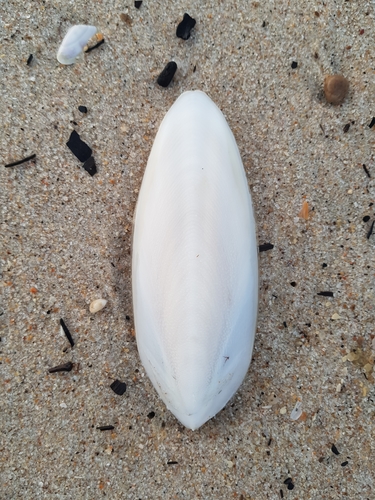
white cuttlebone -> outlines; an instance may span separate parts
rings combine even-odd
[[[132,266],[132,279],[134,314],[137,343],[141,360],[151,381],[168,408],[182,424],[191,429],[197,429],[224,407],[243,381],[250,364],[256,327],[258,300],[258,253],[255,223],[248,185],[241,159],[234,137],[221,111],[206,94],[200,91],[190,91],[182,94],[169,110],[161,124],[155,139],[145,172],[135,212]]]
[[[65,65],[69,65],[74,63],[79,55],[82,53],[84,48],[87,44],[90,39],[96,34],[97,30],[96,26],[82,25],[75,25],[69,29],[62,42],[57,53],[57,58],[60,63]]]

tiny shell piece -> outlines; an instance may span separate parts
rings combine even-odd
[[[107,303],[107,300],[103,299],[96,299],[90,303],[89,309],[91,313],[95,313],[99,311],[105,307]]]
[[[304,201],[302,207],[302,208],[299,214],[299,217],[304,218],[302,219],[308,220],[309,212],[309,206],[307,201]]]
[[[341,104],[344,100],[348,92],[349,88],[349,82],[344,76],[340,75],[330,75],[325,78],[324,83],[324,92],[326,100],[330,103],[336,105]]]
[[[74,64],[78,56],[82,53],[84,48],[89,40],[91,38],[96,34],[97,28],[93,26],[83,25],[75,25],[69,29],[62,42],[57,53],[57,58],[60,63],[66,65]]]
[[[297,420],[301,417],[302,413],[302,402],[298,400],[294,408],[291,413],[290,418],[293,420]]]

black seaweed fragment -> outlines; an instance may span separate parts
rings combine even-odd
[[[66,144],[73,154],[82,162],[84,162],[90,158],[92,154],[92,150],[85,142],[81,140],[79,134],[74,130],[73,130],[67,143]]]
[[[79,107],[78,105],[78,110],[82,113],[86,114],[87,112],[88,111],[86,106],[84,106],[80,105]]]
[[[295,486],[291,481],[287,486],[288,491],[289,490],[293,490]]]
[[[274,245],[270,243],[265,243],[267,244],[263,244],[259,245],[259,252],[263,252],[265,251],[272,250],[274,247]]]
[[[365,164],[363,164],[363,168],[366,174],[370,179],[371,177],[371,176]]]
[[[332,297],[334,296],[333,292],[329,291],[321,291],[323,292],[318,292],[317,295],[319,296]]]
[[[373,232],[374,226],[375,221],[373,221],[369,230],[367,234],[367,238],[368,240],[371,236]]]
[[[176,36],[184,40],[188,40],[190,37],[190,32],[194,27],[196,23],[196,20],[192,18],[189,14],[185,13],[182,20],[177,27],[176,32]]]
[[[157,79],[157,83],[161,86],[165,88],[170,84],[172,80],[177,69],[177,64],[173,61],[172,61],[168,63],[160,74]]]
[[[347,465],[348,465],[348,461],[345,461],[341,463],[341,466],[344,467]]]
[[[63,329],[64,332],[72,348],[74,345],[74,341],[66,325],[65,324],[64,320],[61,318],[60,320],[60,324]]]
[[[142,0],[135,0],[134,3],[135,8],[139,9],[140,8],[142,4]]]
[[[343,132],[346,133],[348,132],[350,127],[350,123],[347,123],[343,128]]]
[[[103,426],[98,426],[97,429],[98,430],[102,431],[113,430],[115,427],[112,425],[107,425]]]
[[[292,482],[292,478],[288,477],[285,481],[284,479],[284,484],[288,485],[289,484]]]
[[[375,124],[375,117],[373,117],[369,125],[370,130]]]
[[[18,160],[9,164],[7,164],[6,163],[5,168],[13,167],[24,163],[34,159],[35,157],[36,159],[36,154],[33,154],[20,160]]]
[[[61,364],[56,366],[49,369],[48,370],[49,373],[64,372],[69,372],[71,371],[73,367],[73,363],[71,362],[66,362],[68,363]]]
[[[284,490],[280,489],[280,496],[282,500],[284,497],[283,491]]]
[[[125,383],[118,380],[115,380],[110,386],[110,387],[116,394],[121,396],[122,395],[125,393],[126,389],[126,385]]]
[[[27,60],[27,63],[26,63],[29,67],[33,59],[33,54],[30,54]]]
[[[99,47],[103,44],[104,44],[105,40],[103,39],[101,40],[96,44],[94,46],[90,47],[85,51],[86,53],[90,52],[95,49]]]
[[[88,159],[87,159],[83,165],[83,168],[92,176],[94,176],[97,172],[95,161],[93,157],[92,156]]]
[[[174,465],[178,464],[178,461],[167,461],[167,465]]]
[[[333,443],[331,449],[331,450],[335,455],[339,455],[340,454],[335,445]]]

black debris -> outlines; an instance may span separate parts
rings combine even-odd
[[[297,285],[296,282],[292,281],[291,283],[290,281],[290,285],[293,287],[295,287]]]
[[[287,486],[288,491],[289,490],[293,490],[295,486],[294,485],[291,481]]]
[[[155,413],[156,412],[152,411],[146,416],[150,419],[153,419],[155,417]]]
[[[332,297],[334,296],[333,292],[329,291],[321,291],[323,292],[318,292],[317,295],[319,296]]]
[[[85,142],[81,140],[79,134],[74,130],[73,130],[67,143],[66,144],[73,154],[82,162],[84,162],[90,158],[92,154],[92,150]]]
[[[324,262],[322,265],[323,268],[326,268],[327,266],[326,262],[325,264]]]
[[[196,71],[196,65],[194,65],[193,72],[194,74]]]
[[[287,328],[287,324],[284,320],[283,325],[286,329]]]
[[[29,67],[33,59],[33,54],[30,54],[27,60],[27,64]]]
[[[375,221],[373,221],[371,225],[370,229],[367,234],[367,238],[368,240],[371,236],[372,235]]]
[[[372,128],[375,124],[375,117],[373,117],[369,125],[369,128]]]
[[[78,105],[78,109],[81,113],[85,113],[86,115],[87,111],[88,111],[86,106],[84,106],[80,105],[79,107]]]
[[[284,497],[283,491],[284,490],[280,489],[280,496],[282,500]]]
[[[134,4],[135,8],[139,9],[140,8],[142,4],[142,0],[135,0]]]
[[[101,40],[96,44],[94,46],[90,47],[85,51],[86,53],[90,52],[95,49],[99,47],[103,44],[105,40],[103,39]]]
[[[83,167],[91,176],[94,176],[97,172],[95,161],[93,157],[92,156],[84,162]]]
[[[172,61],[168,63],[160,74],[157,79],[157,83],[161,86],[165,88],[170,84],[172,80],[177,69],[177,64],[173,61]]]
[[[288,477],[284,482],[284,484],[288,485],[288,484],[292,483],[292,478]]]
[[[130,320],[130,316],[128,315],[126,315],[126,320],[130,321],[128,320]]]
[[[29,156],[17,161],[5,165],[5,168],[13,167],[24,163],[34,159],[35,157],[36,159],[36,154],[33,154]]]
[[[348,132],[350,127],[350,123],[347,123],[343,128],[343,132],[346,133]]]
[[[110,386],[110,387],[116,394],[121,396],[122,395],[125,393],[126,389],[126,385],[125,383],[118,380],[115,380]]]
[[[64,332],[72,348],[74,345],[74,341],[68,329],[65,324],[64,320],[61,317],[60,322],[60,324],[63,329]]]
[[[341,463],[341,466],[344,467],[347,465],[348,465],[348,461],[345,461]]]
[[[298,67],[298,63],[295,61],[294,60],[291,64],[291,68],[294,69],[296,69]]]
[[[190,32],[194,27],[196,23],[196,20],[192,18],[189,14],[185,13],[182,20],[177,27],[176,34],[176,36],[184,40],[188,40],[190,37]]]
[[[174,465],[179,463],[176,461],[167,461],[167,465]]]
[[[340,454],[335,445],[333,443],[331,449],[331,450],[335,455],[339,455]]]
[[[106,425],[104,426],[99,426],[98,425],[97,430],[103,431],[112,430],[114,429],[114,426],[112,425]]]
[[[263,252],[265,251],[272,250],[274,247],[274,245],[270,243],[265,243],[267,244],[263,244],[259,245],[259,252]]]
[[[49,373],[63,372],[69,372],[71,371],[73,367],[73,363],[72,362],[68,362],[51,368],[47,371],[49,371]]]
[[[368,222],[370,220],[370,216],[366,215],[368,216],[364,216],[363,218],[363,222]]]
[[[370,179],[371,177],[371,176],[365,164],[363,164],[363,168],[366,174]]]

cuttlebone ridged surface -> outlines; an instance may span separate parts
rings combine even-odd
[[[133,295],[137,343],[141,359],[152,382],[167,406],[185,426],[195,429],[217,413],[228,401],[242,382],[250,362],[256,324],[258,288],[258,267],[254,217],[247,183],[236,142],[222,113],[205,93],[192,90],[181,95],[166,115],[158,131],[147,165],[136,209],[133,248]]]

